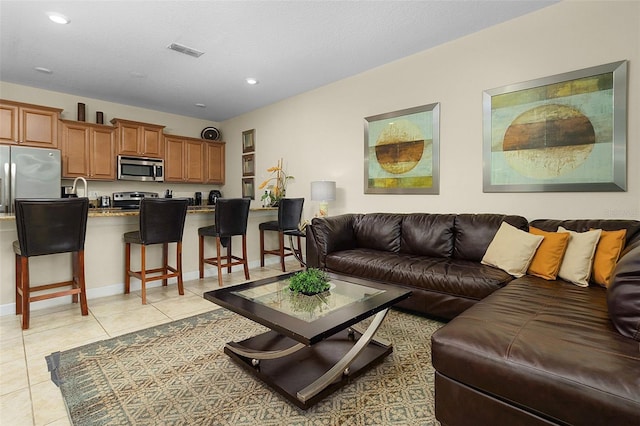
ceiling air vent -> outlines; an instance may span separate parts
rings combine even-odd
[[[168,47],[169,49],[197,58],[204,54],[204,52],[195,49],[176,43],[171,43]]]

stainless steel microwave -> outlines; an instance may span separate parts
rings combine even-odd
[[[164,180],[164,160],[156,158],[137,157],[125,156],[118,156],[118,171],[117,176],[118,180],[148,181],[163,182]]]

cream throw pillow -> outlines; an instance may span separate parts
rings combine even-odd
[[[562,279],[570,282],[581,287],[587,287],[591,273],[592,265],[596,247],[601,235],[601,230],[593,230],[586,232],[580,233],[568,230],[560,226],[557,232],[568,232],[570,236],[568,244],[558,275]]]
[[[527,269],[533,258],[538,247],[544,239],[544,236],[534,235],[518,229],[505,222],[503,222],[497,232],[489,246],[481,262],[483,264],[497,267],[515,277],[521,277],[526,274]]]

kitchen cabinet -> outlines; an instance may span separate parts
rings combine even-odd
[[[204,143],[205,147],[205,183],[224,184],[225,182],[225,142],[218,142],[208,141]]]
[[[165,181],[172,182],[180,182],[205,183],[205,151],[206,141],[199,139],[177,136],[171,136],[165,135]]]
[[[11,144],[21,144],[29,146],[49,148],[58,148],[58,123],[62,109],[4,100],[0,100],[0,143]]]
[[[110,126],[64,120],[60,120],[61,126],[62,178],[74,178],[80,176],[93,180],[100,180],[111,181],[115,180],[116,167],[115,160],[115,129]]]
[[[110,121],[116,127],[117,150],[117,154],[122,155],[143,156],[157,158],[163,158],[165,154],[164,150],[165,146],[163,135],[164,126],[115,118]]]

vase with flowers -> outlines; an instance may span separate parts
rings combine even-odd
[[[280,200],[286,196],[286,189],[289,180],[293,180],[294,176],[289,175],[285,172],[283,159],[280,159],[275,167],[271,167],[267,169],[267,172],[271,173],[271,176],[260,184],[259,189],[261,190],[267,188],[261,198],[263,202],[269,201],[268,205],[273,206],[278,206]]]

